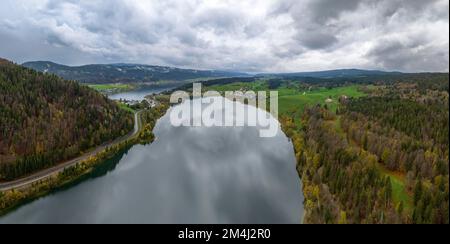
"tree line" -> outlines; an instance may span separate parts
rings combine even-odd
[[[115,102],[109,100],[104,96],[89,88],[80,85],[74,81],[66,81],[56,76],[40,73],[3,60],[0,64],[0,180],[11,180],[31,173],[77,156],[85,151],[121,136],[125,135],[132,130],[134,124],[132,114],[120,109]]]
[[[299,122],[296,111],[281,116],[280,120],[283,130],[293,143],[298,164],[297,169],[302,179],[305,198],[305,222],[312,223],[449,223],[449,186],[448,133],[449,123],[448,92],[440,90],[441,85],[429,84],[424,80],[427,86],[415,84],[396,83],[391,86],[379,86],[365,89],[369,96],[356,99],[343,99],[335,114],[325,106],[318,105],[305,109]],[[394,177],[402,180],[394,186]]]
[[[391,171],[399,172],[405,175],[405,188],[413,197],[413,211],[409,218],[414,223],[448,223],[449,187],[448,139],[449,117],[448,105],[443,107],[441,103],[425,105],[414,101],[383,96],[385,97],[369,97],[350,101],[342,111],[342,128],[346,132],[347,138],[365,150],[376,156],[378,162]]]

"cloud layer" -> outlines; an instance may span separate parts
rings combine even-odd
[[[258,72],[287,72],[345,68],[364,68],[415,72],[422,71],[448,71],[449,61],[449,0],[283,0],[189,0],[185,1],[169,0],[99,0],[95,1],[81,0],[4,0],[0,9],[0,55],[18,62],[33,60],[48,60],[69,64],[124,62],[141,63],[207,69],[219,69]]]

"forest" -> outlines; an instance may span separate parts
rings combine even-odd
[[[75,157],[97,146],[127,134],[133,129],[134,123],[133,114],[119,108],[115,102],[109,100],[99,93],[74,81],[67,81],[54,75],[45,74],[19,66],[5,60],[0,60],[0,181],[15,179]]]
[[[314,78],[317,82],[305,82],[301,79],[293,78],[286,79],[274,78],[240,82],[231,84],[229,79],[222,84],[215,84],[206,89],[221,90],[240,88],[278,90],[279,94],[280,115],[279,120],[285,133],[291,140],[294,147],[297,161],[297,170],[302,181],[305,200],[304,206],[305,210],[304,223],[352,224],[356,223],[377,224],[407,223],[414,224],[449,223],[449,137],[449,113],[448,74],[416,74],[402,75],[394,74],[388,79],[375,79],[365,84],[361,81],[356,83],[349,81],[333,83],[328,79]],[[326,102],[327,98],[334,102]]]
[[[410,100],[387,97],[369,97],[350,101],[343,110],[342,128],[346,133],[349,140],[359,147],[375,156],[381,166],[404,177],[404,185],[406,192],[410,194],[412,199],[412,212],[409,217],[413,223],[448,223],[449,185],[449,165],[448,161],[449,149],[448,133],[449,129],[449,112],[448,103],[446,106],[439,103],[430,103],[424,104]]]
[[[324,105],[311,106],[305,110],[301,119],[301,126],[295,123],[293,115],[283,115],[280,120],[286,133],[293,141],[298,163],[298,170],[304,184],[305,204],[306,211],[305,222],[314,223],[449,223],[449,162],[448,153],[449,143],[448,139],[449,119],[448,94],[443,96],[444,101],[436,101],[427,97],[432,91],[424,91],[420,84],[411,85],[399,84],[409,89],[408,94],[415,95],[405,97],[394,89],[394,85],[381,87],[382,93],[377,89],[366,89],[369,95],[358,98],[342,99],[336,113]],[[437,87],[432,84],[427,87]]]
[[[65,169],[61,172],[54,176],[38,181],[23,189],[16,190],[0,191],[0,216],[5,214],[24,203],[40,197],[54,191],[64,188],[85,177],[90,177],[91,173],[96,174],[98,168],[102,168],[106,161],[121,153],[128,151],[133,145],[140,144],[145,145],[153,142],[155,138],[153,133],[153,129],[158,119],[165,114],[169,106],[169,96],[157,96],[157,100],[161,103],[152,109],[148,109],[148,104],[143,102],[132,107],[140,110],[140,120],[142,127],[137,135],[130,137],[126,140],[107,147],[93,156],[91,156],[77,164]]]
[[[417,91],[427,91],[431,90],[438,91],[449,91],[448,73],[400,73],[392,72],[394,73],[382,72],[368,72],[361,74],[351,74],[343,75],[329,74],[329,76],[309,76],[304,74],[302,75],[283,75],[283,74],[271,76],[263,76],[259,78],[283,81],[294,81],[305,85],[314,86],[319,85],[323,87],[338,87],[351,84],[370,85],[389,85],[391,86],[401,84],[411,84],[415,86]],[[327,73],[326,71],[322,73]]]

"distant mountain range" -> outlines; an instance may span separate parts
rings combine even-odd
[[[244,73],[223,71],[209,70],[205,70],[183,69],[170,67],[135,64],[96,64],[80,66],[68,66],[46,61],[37,61],[33,62],[27,62],[21,65],[41,72],[54,74],[69,80],[76,80],[83,83],[129,83],[138,82],[149,83],[163,81],[175,81],[179,82],[198,79],[205,79],[231,77],[246,77],[250,75]]]
[[[68,66],[46,61],[38,61],[34,62],[27,62],[21,65],[41,72],[54,74],[69,80],[76,80],[83,83],[93,83],[97,84],[108,83],[151,83],[167,81],[182,83],[197,80],[206,80],[224,78],[262,77],[271,78],[302,78],[305,80],[317,79],[324,80],[330,79],[351,80],[351,81],[358,80],[373,79],[379,77],[397,77],[407,75],[406,73],[396,72],[388,72],[376,70],[348,69],[329,70],[323,71],[307,72],[285,73],[263,73],[252,75],[247,73],[226,71],[208,70],[183,69],[171,67],[137,64],[96,64],[80,66]]]
[[[336,70],[329,70],[325,71],[307,72],[285,73],[266,73],[256,75],[258,76],[264,76],[287,77],[303,77],[320,78],[324,79],[329,78],[352,78],[372,76],[389,75],[396,75],[403,74],[400,72],[388,72],[376,70],[372,70],[350,69],[340,69]]]

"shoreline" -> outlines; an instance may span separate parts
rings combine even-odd
[[[0,190],[0,217],[4,216],[26,204],[69,186],[83,181],[84,177],[88,177],[95,169],[101,166],[111,159],[128,150],[134,146],[140,144],[151,144],[156,138],[146,136],[149,123],[144,123],[139,115],[136,124],[141,127],[133,130],[133,134],[127,139],[103,148],[94,154],[80,161],[68,166],[66,166],[50,174],[45,177],[15,188],[4,190]],[[164,111],[158,117],[158,121],[166,113],[169,107],[162,106]],[[151,126],[151,133],[156,123]]]
[[[91,166],[92,167],[87,168],[77,176],[72,176],[66,179],[59,179],[58,176],[51,176],[44,180],[38,182],[28,187],[40,187],[38,191],[30,193],[30,195],[18,200],[13,204],[3,209],[0,209],[0,218],[7,215],[12,212],[27,204],[37,200],[44,197],[51,195],[56,192],[61,191],[76,185],[90,178],[95,171],[97,169],[102,166],[110,160],[119,155],[126,152],[135,145],[128,145],[109,157],[104,159],[100,162]],[[58,180],[60,182],[53,182]],[[20,191],[18,190],[11,190],[14,191]],[[26,190],[27,188],[21,189]]]
[[[134,120],[134,128],[127,135],[120,137],[91,149],[91,150],[76,157],[56,164],[48,168],[42,169],[33,173],[29,174],[17,179],[10,181],[0,182],[0,191],[17,190],[21,189],[26,188],[34,183],[45,179],[62,172],[66,169],[74,166],[100,153],[110,147],[112,147],[133,138],[142,129],[138,127],[141,125],[140,120],[140,113],[143,111],[138,111],[133,114]]]
[[[70,186],[74,184],[80,183],[96,169],[104,164],[109,160],[128,150],[134,146],[140,144],[150,144],[157,138],[152,138],[147,142],[140,140],[140,133],[146,128],[140,115],[136,122],[140,128],[134,129],[131,137],[110,147],[106,147],[88,158],[77,163],[66,167],[61,171],[56,172],[44,178],[31,183],[24,187],[5,190],[0,190],[0,217],[4,216],[26,204],[34,201]],[[300,224],[305,224],[305,219],[307,211],[304,205],[307,197],[303,194],[305,198],[303,203],[303,212],[300,218]],[[299,163],[296,159],[296,170],[303,188],[305,184],[298,169]],[[293,138],[288,136],[284,130],[285,126],[278,118],[281,130],[292,142]],[[6,193],[14,195],[13,200],[8,203],[3,202],[5,197],[10,197]],[[158,120],[168,112],[169,105],[159,117]],[[152,132],[155,125],[152,125]],[[295,147],[292,145],[295,153]],[[139,112],[134,115],[137,116]],[[270,114],[267,110],[266,112]]]
[[[308,182],[304,181],[303,180],[301,176],[301,172],[299,168],[300,165],[298,160],[296,157],[296,165],[295,169],[301,183],[302,193],[304,197],[303,204],[302,202],[303,209],[302,216],[300,216],[300,224],[309,224],[305,222],[305,219],[308,214],[307,209],[305,205],[307,199],[305,194],[304,193],[304,189]],[[281,130],[285,135],[291,142],[291,147],[292,145],[295,154],[297,154],[296,148],[295,147],[293,143],[292,143],[294,139],[294,136],[289,136],[285,128],[287,128],[287,126],[279,117],[275,119],[278,121]],[[270,106],[266,106],[266,108],[265,112],[272,116],[270,109]],[[251,106],[253,106],[252,104],[243,102],[238,100],[234,101],[239,103]],[[220,94],[222,98],[226,99],[230,100],[222,94]],[[255,108],[259,109],[261,108],[257,107]],[[202,96],[203,98],[203,94],[202,92]],[[207,89],[205,92],[208,91]]]

